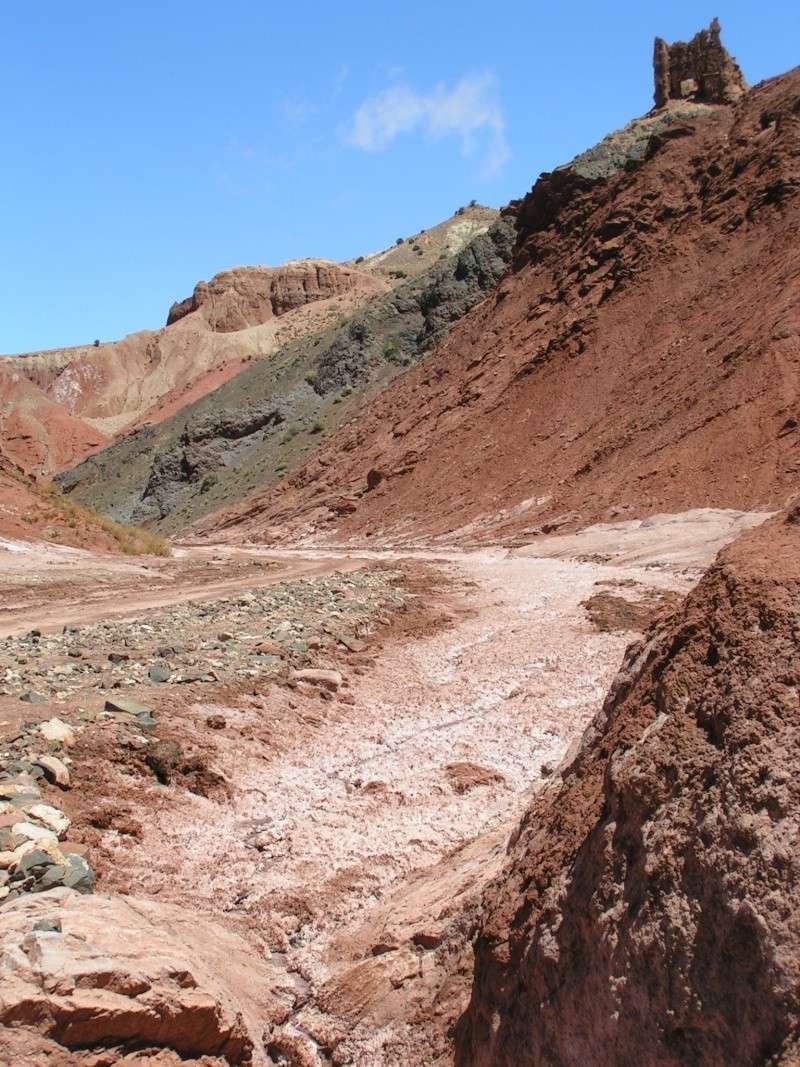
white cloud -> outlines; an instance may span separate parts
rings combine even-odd
[[[462,152],[468,156],[481,155],[484,172],[488,175],[497,174],[509,157],[503,114],[497,98],[495,78],[491,73],[464,77],[449,90],[440,83],[428,94],[420,94],[406,85],[394,86],[364,100],[344,128],[344,139],[347,144],[364,151],[377,152],[385,150],[397,136],[420,129],[436,140],[452,135],[460,139]]]

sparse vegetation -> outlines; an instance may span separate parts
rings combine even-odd
[[[316,383],[318,379],[318,374],[316,370],[311,370],[306,373],[305,378],[306,383],[307,383],[313,387]]]
[[[316,419],[312,424],[309,432],[312,434],[318,434],[324,431],[325,427],[323,422],[319,419]]]
[[[403,244],[404,242],[404,238],[400,237],[396,239],[396,245],[398,246]]]
[[[166,556],[170,555],[170,549],[165,539],[156,533],[141,527],[120,523],[85,506],[78,504],[62,494],[58,487],[51,483],[45,486],[37,487],[42,496],[51,500],[69,529],[76,529],[80,524],[101,530],[116,543],[122,553],[129,555],[149,555]]]

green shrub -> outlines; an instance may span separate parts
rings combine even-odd
[[[312,423],[310,430],[310,434],[319,434],[325,430],[324,424],[321,420],[317,419]]]
[[[314,386],[318,379],[318,374],[316,370],[311,370],[305,374],[305,380],[309,385]]]

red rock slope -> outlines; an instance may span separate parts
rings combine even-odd
[[[430,538],[470,541],[522,538],[546,526],[710,505],[768,509],[784,502],[800,471],[800,259],[800,69],[746,91],[735,105],[672,100],[559,171],[543,175],[518,207],[519,237],[515,264],[493,295],[458,323],[439,350],[399,381],[283,484],[283,488],[218,517],[213,527],[265,540],[296,536]]]
[[[575,752],[528,810],[510,846],[506,869],[485,893],[471,1003],[460,1028],[457,1067],[629,1067],[752,1067],[758,1063],[784,1067],[800,1063],[800,871],[796,849],[800,803],[800,651],[800,508],[796,507],[725,549],[677,614],[631,647],[603,706]]]

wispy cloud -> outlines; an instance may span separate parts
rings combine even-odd
[[[490,73],[463,77],[450,89],[440,83],[428,94],[417,92],[407,85],[397,85],[365,99],[344,127],[343,136],[346,143],[363,151],[378,152],[385,150],[397,136],[420,129],[435,140],[454,135],[460,140],[462,153],[469,156],[481,156],[483,171],[489,176],[497,174],[508,158],[504,118],[498,98],[495,77]]]

